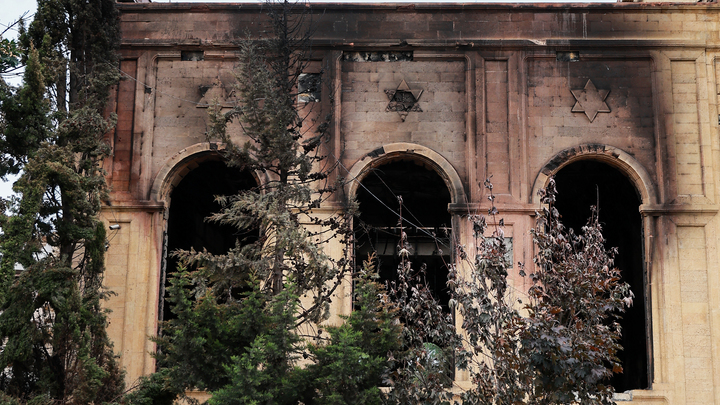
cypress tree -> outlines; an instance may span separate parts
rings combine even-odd
[[[5,92],[0,101],[5,123],[0,141],[1,175],[22,172],[13,189],[20,195],[11,205],[9,213],[2,218],[0,273],[0,338],[4,343],[0,355],[0,386],[6,402],[31,403],[78,404],[112,402],[123,391],[123,377],[106,333],[107,319],[101,303],[110,294],[102,288],[106,237],[104,227],[98,216],[101,201],[107,192],[101,162],[111,151],[102,138],[114,126],[113,117],[105,118],[104,111],[110,88],[119,79],[116,52],[119,36],[117,11],[113,0],[40,0],[34,19],[21,33],[19,42],[25,53],[26,71],[22,87],[16,91]],[[17,263],[24,269],[15,275]]]

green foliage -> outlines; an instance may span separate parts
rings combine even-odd
[[[300,355],[301,339],[293,329],[297,307],[297,297],[292,286],[288,286],[257,315],[261,317],[255,321],[263,328],[248,345],[242,346],[243,354],[231,357],[231,362],[223,364],[230,381],[221,388],[214,392],[209,404],[259,404],[263,403],[282,404],[292,404],[312,394],[306,390],[307,380],[307,371],[297,366],[296,362]]]
[[[11,29],[16,25],[22,26],[22,19],[19,20],[7,26],[0,34],[0,106],[12,99],[13,88],[5,82],[5,75],[12,72],[20,67],[21,55],[21,49],[19,48],[16,40],[12,39],[3,38],[7,33]],[[3,139],[3,135],[6,131],[6,119],[4,109],[0,109],[0,143]],[[1,155],[0,158],[0,177],[2,176],[1,172],[6,170],[6,166],[7,162],[3,162]]]
[[[17,44],[15,40],[10,40],[6,38],[0,38],[0,73],[4,73],[18,66],[20,62],[20,53]]]
[[[193,387],[213,392],[211,403],[224,404],[268,403],[281,404],[380,404],[384,397],[378,387],[387,377],[389,370],[386,354],[400,349],[402,327],[397,318],[398,311],[374,279],[378,276],[369,269],[356,279],[355,300],[357,308],[342,325],[326,328],[329,337],[308,345],[296,331],[298,298],[296,286],[288,283],[277,296],[267,296],[256,281],[249,282],[246,290],[221,301],[203,285],[205,278],[197,278],[201,271],[191,272],[181,269],[173,278],[170,293],[175,318],[165,324],[164,333],[157,341],[162,351],[157,353],[159,372],[142,380],[138,389],[125,398],[125,403],[132,404],[166,403],[182,396],[186,388]]]
[[[15,93],[8,87],[0,88],[0,102],[3,120],[2,133],[0,137],[0,177],[9,174],[17,174],[21,167],[27,163],[27,159],[39,148],[40,143],[47,140],[51,130],[50,103],[45,94],[46,88],[39,53],[31,44],[27,57],[23,84]]]
[[[397,352],[401,349],[402,325],[398,320],[399,310],[390,300],[383,287],[374,280],[378,276],[373,271],[371,259],[365,265],[365,269],[355,280],[354,300],[355,309],[341,326],[327,328],[330,338],[326,344],[310,345],[309,350],[315,362],[307,368],[313,379],[315,394],[311,403],[344,405],[355,404],[383,404],[385,397],[378,387],[389,378],[390,364],[387,357],[389,353]]]
[[[23,48],[28,49],[33,45],[38,49],[47,86],[55,96],[55,107],[58,111],[65,112],[87,106],[100,112],[107,101],[111,85],[118,81],[117,58],[116,51],[120,36],[117,11],[114,2],[105,0],[38,0],[38,7],[33,20],[21,35],[19,41]],[[61,116],[58,121],[67,117]]]
[[[219,302],[211,291],[197,285],[193,280],[193,273],[181,269],[173,279],[170,290],[175,318],[166,323],[163,335],[157,339],[161,351],[157,353],[159,371],[141,382],[139,389],[126,398],[128,404],[161,403],[183,396],[185,389],[192,387],[214,392],[213,401],[220,403],[266,403],[267,398],[274,398],[275,403],[293,403],[280,398],[297,398],[302,392],[304,371],[294,365],[301,349],[300,338],[293,332],[297,302],[293,287],[283,290],[277,300],[269,302],[256,283],[230,302]]]
[[[3,233],[0,239],[0,337],[5,343],[0,355],[0,390],[20,403],[51,403],[78,404],[111,402],[118,398],[123,389],[123,377],[106,333],[107,317],[100,303],[109,295],[102,286],[106,237],[104,226],[98,218],[100,202],[107,192],[101,162],[110,150],[102,139],[115,123],[104,118],[103,111],[110,86],[117,81],[117,15],[113,1],[47,1],[39,1],[38,11],[28,30],[21,32],[20,43],[23,47],[26,70],[23,86],[16,91],[5,89],[0,96],[4,125],[0,143],[1,175],[23,171],[14,188],[21,196],[10,206],[10,214],[0,219]],[[25,268],[16,277],[14,268],[17,262]],[[90,31],[94,27],[106,30]]]
[[[169,375],[169,369],[161,369],[161,370],[148,376],[141,377],[135,389],[125,395],[120,403],[130,405],[173,405],[176,399],[184,394],[183,391],[172,384],[173,381]]]
[[[230,383],[230,378],[226,368],[235,358],[244,354],[249,346],[261,335],[270,333],[269,328],[280,328],[276,314],[265,312],[268,302],[267,297],[260,292],[259,283],[253,281],[250,288],[235,297],[228,300],[218,298],[211,289],[205,287],[200,274],[181,269],[172,278],[169,290],[169,301],[175,318],[164,323],[163,334],[156,340],[161,350],[157,354],[159,369],[164,370],[179,391],[183,387],[193,387],[214,391]],[[282,322],[288,318],[281,318]]]

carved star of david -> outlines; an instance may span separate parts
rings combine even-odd
[[[386,112],[395,111],[400,115],[402,121],[404,122],[409,112],[422,112],[422,110],[417,103],[424,90],[411,90],[405,81],[403,79],[396,89],[388,90],[384,90],[390,101],[386,108]]]
[[[571,90],[572,94],[576,100],[576,102],[572,108],[571,112],[584,112],[590,121],[593,122],[598,113],[601,112],[609,113],[611,111],[605,100],[609,93],[609,90],[598,90],[592,82],[591,80],[588,80],[584,88]]]

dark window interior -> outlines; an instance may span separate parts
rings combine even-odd
[[[204,51],[181,51],[181,61],[203,61],[204,59]]]
[[[321,89],[322,81],[321,74],[317,73],[304,73],[299,75],[298,80],[298,101],[306,103],[311,102],[317,102],[321,101]]]
[[[257,241],[257,231],[242,234],[234,227],[205,221],[208,216],[219,211],[221,207],[215,200],[215,196],[236,194],[240,191],[257,187],[257,183],[250,172],[228,167],[220,160],[204,161],[196,168],[188,173],[172,191],[168,222],[165,274],[170,274],[177,269],[178,260],[169,253],[182,249],[187,250],[194,248],[197,252],[205,249],[212,254],[223,254],[235,245],[236,240],[247,242]],[[166,321],[172,315],[167,305],[163,305],[161,315]],[[168,277],[165,277],[165,286],[169,286]]]
[[[617,393],[632,389],[643,389],[649,387],[648,367],[649,363],[648,324],[647,320],[643,255],[642,219],[639,210],[640,200],[637,190],[625,175],[613,167],[597,161],[585,160],[570,164],[559,171],[556,176],[558,195],[556,204],[564,224],[579,233],[590,215],[590,206],[599,205],[599,220],[602,225],[607,247],[618,247],[618,254],[615,259],[615,265],[621,270],[624,281],[629,283],[635,296],[633,306],[626,311],[620,323],[623,331],[622,342],[624,349],[619,355],[623,363],[624,373],[615,375],[612,384]]]
[[[431,290],[446,308],[449,298],[446,285],[447,277],[447,266],[451,259],[451,247],[450,239],[451,217],[448,211],[448,205],[451,201],[448,189],[444,181],[433,169],[424,166],[421,162],[407,160],[390,162],[373,169],[362,181],[357,193],[357,199],[360,205],[360,218],[355,220],[356,242],[356,258],[359,266],[373,251],[377,253],[379,275],[383,281],[394,281],[397,277],[396,269],[400,261],[397,247],[400,237],[399,208],[398,195],[403,199],[402,213],[404,230],[408,236],[408,241],[411,246],[410,259],[415,270],[425,267],[427,282]]]

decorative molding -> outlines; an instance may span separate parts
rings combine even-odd
[[[451,196],[451,204],[467,204],[467,197],[461,180],[456,170],[448,160],[434,150],[418,144],[408,143],[392,143],[375,149],[353,164],[346,177],[348,180],[345,187],[347,196],[354,197],[361,181],[370,170],[394,159],[405,157],[413,157],[428,163],[445,181]]]
[[[111,212],[158,212],[165,209],[165,203],[162,201],[158,202],[158,201],[141,200],[139,201],[134,201],[130,204],[126,204],[115,202],[111,205],[106,205],[101,208],[102,213],[113,211]],[[129,220],[117,220],[108,218],[108,221],[113,223],[120,222],[129,222]]]
[[[543,166],[535,179],[529,201],[539,204],[538,191],[546,185],[548,178],[556,173],[563,167],[578,160],[589,159],[605,162],[624,172],[640,193],[642,204],[656,204],[658,200],[654,182],[645,168],[631,155],[623,150],[609,145],[599,144],[585,144],[565,149],[558,153]]]
[[[683,205],[667,204],[663,205],[647,204],[641,204],[639,210],[641,214],[653,216],[684,214],[708,214],[715,215],[720,210],[718,206],[706,204],[700,205],[695,204],[693,205]]]

